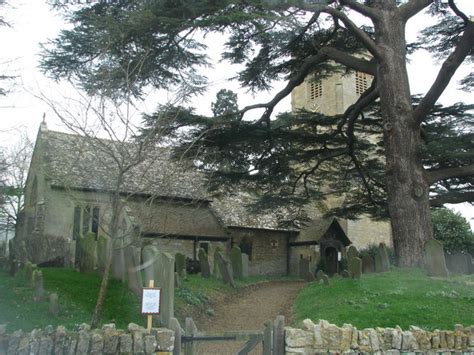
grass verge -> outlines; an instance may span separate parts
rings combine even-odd
[[[371,327],[393,327],[397,325],[406,330],[412,324],[428,330],[439,329],[452,329],[455,324],[462,324],[466,326],[474,324],[474,275],[466,276],[457,276],[446,279],[436,279],[427,277],[421,269],[396,269],[388,273],[376,274],[366,274],[359,280],[355,280],[339,278],[332,279],[329,287],[315,283],[311,283],[301,291],[294,305],[295,321],[300,322],[308,317],[313,320],[324,319],[340,326],[345,323],[349,323],[361,329]]]

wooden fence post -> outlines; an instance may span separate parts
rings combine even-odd
[[[285,351],[285,340],[284,336],[285,318],[284,316],[278,315],[274,323],[273,336],[273,355],[284,355]]]
[[[172,317],[170,320],[170,329],[174,331],[175,335],[174,346],[173,355],[180,355],[181,353],[181,339],[183,331],[179,323],[179,322],[176,318]]]
[[[264,325],[263,346],[263,355],[272,355],[272,351],[273,323],[271,320],[267,320]]]
[[[185,333],[186,337],[192,337],[198,334],[198,330],[193,320],[193,319],[189,317],[185,319]],[[193,341],[186,341],[184,345],[184,355],[196,355],[197,353],[197,342]]]

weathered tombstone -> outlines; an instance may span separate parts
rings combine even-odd
[[[200,248],[198,254],[201,272],[201,276],[207,278],[211,277],[210,276],[210,268],[209,263],[208,256],[206,252],[203,248]]]
[[[142,286],[143,286],[141,274],[140,252],[140,248],[136,247],[132,245],[130,245],[125,248],[125,260],[127,272],[127,280],[129,289],[138,296],[140,296],[142,291]]]
[[[222,276],[224,283],[229,285],[234,288],[236,287],[231,270],[230,269],[230,262],[224,258],[224,256],[219,252],[217,252],[217,257],[216,255],[217,262],[219,269],[219,271]]]
[[[341,274],[342,277],[345,278],[349,278],[350,276],[349,271],[347,270],[343,270]]]
[[[231,250],[230,255],[230,256],[232,267],[234,277],[239,279],[242,278],[242,255],[241,251],[239,247],[234,246]]]
[[[99,274],[102,275],[104,273],[107,260],[108,246],[108,237],[101,235],[99,235],[97,239],[97,266]]]
[[[244,278],[249,276],[249,257],[246,253],[242,253],[242,275]]]
[[[44,296],[43,276],[41,271],[37,270],[35,273],[34,280],[35,278],[35,289],[34,300],[35,302],[39,302],[43,300]]]
[[[387,248],[386,247],[384,243],[380,243],[379,248],[378,247],[374,260],[375,258],[375,272],[385,272],[389,271],[390,267]]]
[[[370,273],[374,272],[374,261],[370,254],[363,254],[362,257],[362,272],[365,273]]]
[[[174,286],[175,276],[175,258],[170,254],[165,252],[158,254],[157,265],[158,272],[156,286],[161,288],[161,295],[162,299],[161,306],[161,311],[159,317],[161,327],[169,327],[171,320],[174,316],[174,292],[175,284]]]
[[[146,245],[142,250],[142,256],[144,272],[145,280],[145,286],[147,286],[150,280],[155,280],[157,275],[157,269],[156,264],[159,252],[157,247],[153,245]]]
[[[19,270],[19,262],[14,258],[10,258],[9,263],[9,275],[13,277],[16,276]]]
[[[325,274],[324,276],[323,274],[322,280],[324,285],[329,286],[330,282],[329,280],[329,276]]]
[[[324,271],[320,270],[318,270],[318,272],[316,274],[316,281],[318,281],[318,282],[322,280],[324,275],[325,275]]]
[[[113,253],[112,262],[112,275],[115,279],[125,281],[126,279],[126,267],[125,260],[124,251],[123,247],[114,244],[119,244],[117,243],[110,243],[113,244],[112,255]]]
[[[174,272],[174,276],[175,282],[174,280],[175,284],[175,288],[180,288],[181,286],[181,281],[179,276],[177,272]]]
[[[357,249],[354,245],[349,245],[347,249],[347,259],[349,260],[354,257],[359,257],[359,253]]]
[[[96,245],[95,234],[91,233],[87,233],[87,234],[79,238],[80,257],[79,264],[79,269],[81,273],[89,273],[94,271],[96,263]]]
[[[65,259],[65,266],[70,268],[74,268],[75,267],[76,259],[76,255],[77,241],[75,240],[71,240],[68,245],[66,258]]]
[[[218,247],[217,247],[214,252],[213,261],[213,276],[221,280],[222,276],[220,273],[220,272],[217,259],[218,253],[222,253],[222,248]]]
[[[352,257],[354,258],[349,259],[348,263],[349,273],[350,277],[354,279],[358,279],[361,277],[362,269],[362,261],[361,259],[357,257]]]
[[[463,274],[465,275],[470,274],[471,265],[471,260],[470,256],[460,252],[456,252],[452,254],[445,254],[445,258],[447,267],[449,272],[457,274]],[[469,257],[469,261],[468,258],[466,258]]]
[[[29,261],[27,261],[24,266],[24,270],[25,276],[27,279],[27,280],[31,280],[32,275],[33,271],[33,264]]]
[[[55,317],[58,316],[59,312],[59,303],[58,294],[56,293],[51,293],[49,296],[49,314]]]
[[[186,258],[184,254],[180,253],[176,253],[175,255],[176,271],[180,277],[185,277],[186,275]]]
[[[425,243],[424,248],[424,266],[427,272],[428,276],[447,277],[448,275],[448,271],[446,265],[445,255],[443,249],[442,243],[434,239],[431,239]]]
[[[310,262],[308,259],[302,258],[303,259],[299,259],[299,277],[303,278],[306,282],[311,282],[315,280],[314,274],[310,272]]]

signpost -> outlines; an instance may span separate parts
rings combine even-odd
[[[143,288],[142,291],[141,314],[147,315],[147,329],[150,333],[152,326],[152,315],[159,315],[161,310],[161,288],[154,288],[154,280],[149,280],[149,284],[147,288]]]

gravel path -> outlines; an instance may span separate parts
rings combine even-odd
[[[263,330],[263,325],[266,320],[274,320],[277,315],[284,315],[286,324],[290,324],[292,320],[292,306],[297,295],[305,283],[298,281],[291,282],[265,282],[242,289],[238,293],[217,301],[212,306],[216,314],[211,317],[203,313],[194,318],[196,324],[199,331],[216,332],[242,330]],[[200,343],[198,352],[205,355],[212,354],[234,354],[244,344],[230,341],[215,343]],[[252,354],[262,354],[261,346],[258,346]]]

